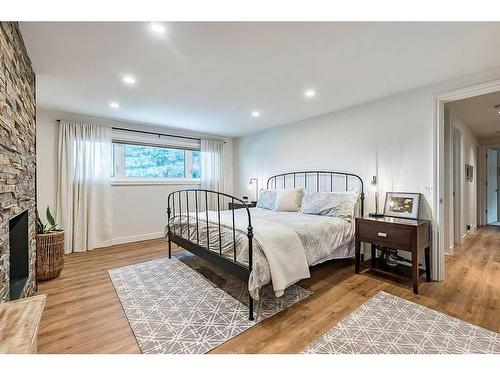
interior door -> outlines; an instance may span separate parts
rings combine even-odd
[[[497,202],[498,197],[497,193],[498,187],[498,168],[497,149],[488,149],[487,152],[487,223],[492,223],[498,221]]]

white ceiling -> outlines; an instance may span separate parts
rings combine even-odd
[[[22,22],[21,30],[37,75],[39,106],[66,111],[124,120],[153,123],[219,135],[238,136],[269,127],[296,121],[494,66],[500,65],[500,23],[218,23],[165,23],[169,31],[163,39],[151,34],[148,23],[96,23]],[[131,73],[138,79],[135,87],[125,87],[121,81],[122,74]],[[312,100],[304,100],[303,90],[314,87],[318,95]],[[112,99],[121,103],[119,110],[108,107]],[[257,120],[249,115],[256,108],[262,114]]]
[[[494,93],[483,95],[452,102],[446,104],[446,108],[452,109],[454,113],[464,121],[469,129],[476,135],[480,137],[496,136],[500,135],[500,115],[494,107],[500,104],[500,92],[494,92]]]

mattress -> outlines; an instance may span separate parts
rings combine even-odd
[[[340,218],[305,214],[297,212],[277,212],[256,207],[249,209],[253,221],[261,224],[267,222],[271,225],[279,224],[296,233],[302,246],[309,267],[331,259],[348,258],[354,256],[354,227],[353,220]],[[218,213],[213,211],[198,213],[198,223],[195,213],[185,214],[170,219],[171,232],[207,248],[207,238],[209,238],[209,249],[237,262],[248,265],[248,243],[247,232],[241,225],[233,231],[232,222],[232,211],[220,211],[222,225],[219,226]],[[253,267],[249,280],[249,291],[253,298],[259,300],[259,291],[261,287],[272,281],[270,269],[264,250],[258,240],[254,236],[253,245]],[[247,211],[243,209],[234,210],[236,221],[247,223]],[[236,248],[236,257],[233,256]]]

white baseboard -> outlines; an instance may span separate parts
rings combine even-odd
[[[456,247],[452,246],[449,246],[449,247],[448,251],[445,251],[445,255],[453,255],[454,253],[454,248]]]
[[[153,232],[155,233],[150,233],[138,235],[124,237],[114,238],[112,240],[112,245],[115,245],[128,243],[146,240],[153,239],[163,238],[165,233],[161,232]]]

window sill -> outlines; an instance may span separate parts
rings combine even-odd
[[[198,179],[125,179],[115,180],[111,179],[111,186],[131,186],[154,185],[200,185],[201,181]]]

